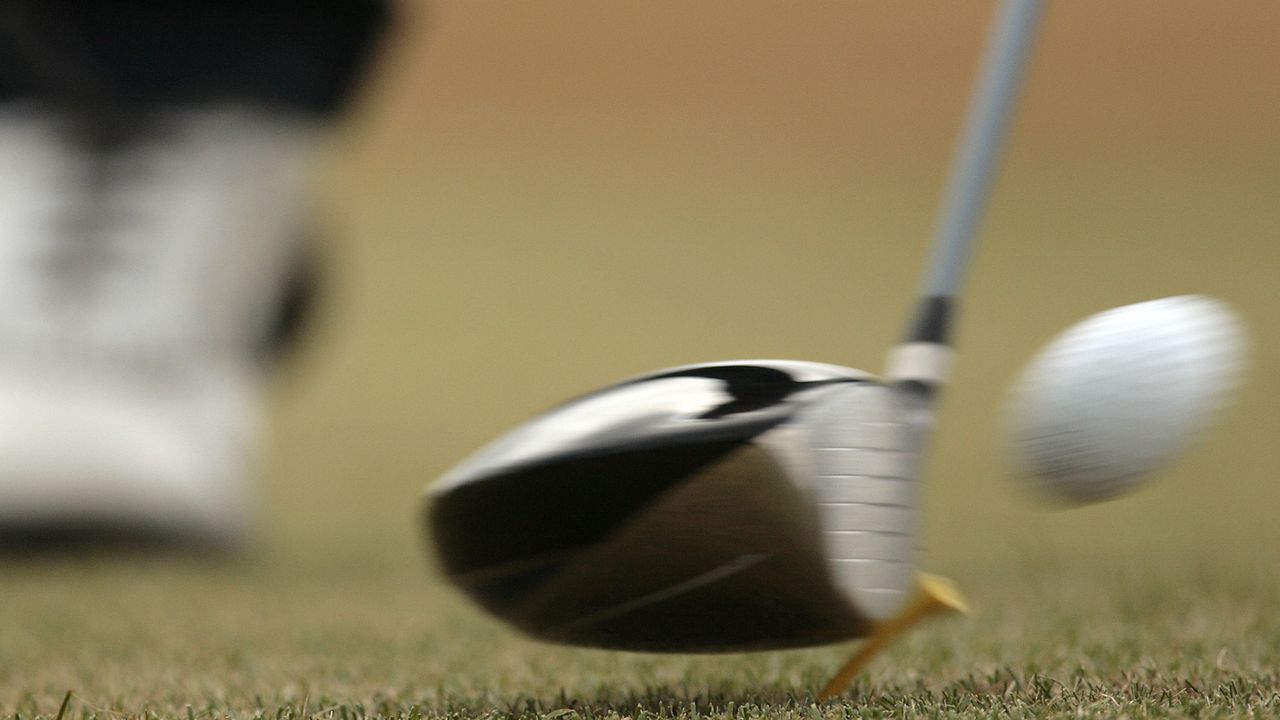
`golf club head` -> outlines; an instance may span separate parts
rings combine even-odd
[[[860,636],[899,610],[915,588],[915,457],[899,391],[860,371],[826,364],[795,361],[743,361],[683,366],[635,378],[573,400],[509,432],[450,471],[427,491],[423,519],[446,577],[489,612],[535,637],[554,642],[617,649],[680,652],[746,651],[823,644]]]

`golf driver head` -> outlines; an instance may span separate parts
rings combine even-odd
[[[470,457],[427,490],[424,514],[429,536],[446,577],[489,612],[535,637],[553,642],[618,649],[679,652],[743,651],[823,644],[861,636],[900,609],[914,589],[915,457],[899,391],[856,369],[800,361],[743,361],[684,366],[635,378],[573,400],[520,426]]]

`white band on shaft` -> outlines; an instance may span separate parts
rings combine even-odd
[[[954,350],[948,346],[930,342],[914,342],[896,346],[888,356],[887,379],[891,382],[917,381],[932,385],[939,385],[944,383],[950,372]]]

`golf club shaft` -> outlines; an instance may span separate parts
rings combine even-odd
[[[970,102],[947,184],[922,289],[920,303],[903,342],[891,356],[887,376],[900,383],[913,383],[927,395],[945,380],[954,300],[960,289],[975,245],[975,236],[993,184],[994,175],[1032,43],[1044,0],[1004,0],[993,22],[984,59]]]

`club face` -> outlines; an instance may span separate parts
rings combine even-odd
[[[820,644],[863,635],[873,622],[894,609],[911,584],[910,537],[896,513],[911,510],[910,498],[883,498],[894,482],[873,476],[853,490],[874,497],[853,508],[835,495],[849,491],[847,435],[876,456],[902,456],[891,391],[863,372],[835,366],[793,361],[753,361],[688,366],[643,376],[579,398],[526,423],[472,456],[429,489],[425,520],[445,575],[487,610],[536,637],[557,642],[620,649],[687,652],[748,650]],[[832,425],[831,408],[846,429]]]

